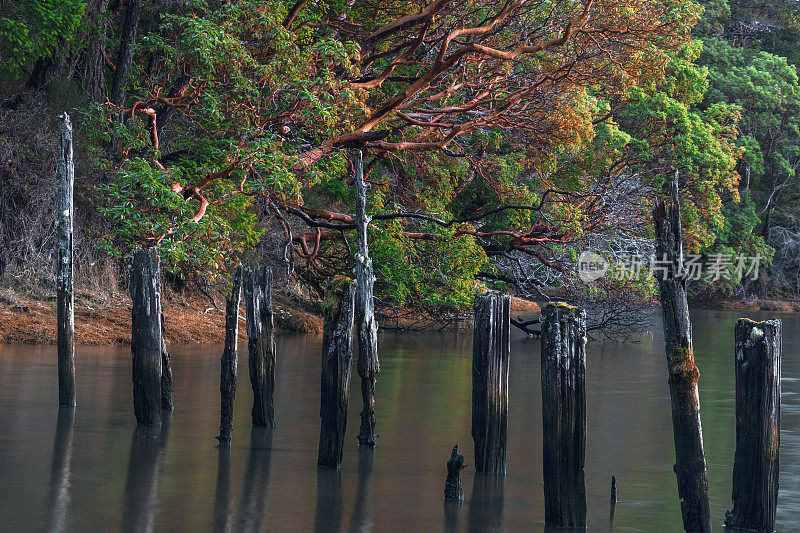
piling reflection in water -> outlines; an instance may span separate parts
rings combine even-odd
[[[372,518],[371,501],[371,482],[373,466],[377,449],[376,447],[359,446],[358,451],[359,456],[358,465],[358,484],[356,497],[350,522],[350,531],[354,533],[358,532],[363,533],[371,531],[373,522]]]
[[[132,436],[122,516],[121,531],[125,532],[138,533],[153,531],[159,505],[158,493],[168,438],[171,412],[163,411],[161,425],[137,425]]]
[[[249,449],[235,531],[240,532],[260,532],[265,530],[268,496],[273,434],[273,429],[254,425],[251,429],[250,445]]]
[[[48,502],[48,522],[47,531],[54,532],[64,531],[66,527],[70,497],[71,464],[72,458],[74,420],[75,414],[75,407],[67,407],[63,406],[59,408],[54,444],[51,469],[50,488]]]
[[[215,496],[213,532],[227,532],[231,531],[232,523],[232,507],[230,485],[230,472],[231,468],[230,447],[227,443],[218,445],[218,461],[217,478]]]
[[[321,467],[317,469],[317,494],[315,520],[314,531],[318,533],[337,532],[341,530],[343,509],[342,494],[341,474],[338,469],[334,469]]]
[[[468,522],[468,532],[498,532],[503,530],[503,512],[505,493],[505,475],[476,473],[474,477],[472,493],[469,501]]]

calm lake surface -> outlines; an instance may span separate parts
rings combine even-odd
[[[540,342],[512,331],[511,355],[508,474],[503,484],[475,477],[471,466],[464,471],[465,504],[447,513],[442,503],[446,461],[457,442],[469,465],[474,462],[470,429],[471,375],[471,333],[380,333],[381,366],[376,399],[376,415],[381,438],[375,451],[359,449],[355,435],[359,429],[360,387],[354,364],[348,431],[353,435],[340,473],[316,470],[319,423],[319,377],[321,337],[289,335],[278,336],[276,417],[279,428],[271,432],[250,430],[251,394],[247,371],[246,346],[240,346],[239,385],[233,441],[229,451],[215,448],[219,413],[219,346],[172,346],[175,412],[159,431],[138,439],[132,408],[129,348],[77,348],[78,406],[73,419],[58,412],[55,347],[0,346],[0,530],[7,531],[179,531],[543,531]],[[653,326],[653,335],[636,344],[590,343],[587,352],[588,425],[586,475],[589,531],[611,531],[609,497],[611,475],[616,475],[620,494],[612,527],[616,531],[681,531],[667,381],[660,326]],[[769,313],[693,311],[696,358],[701,371],[701,410],[715,527],[722,530],[722,516],[729,506],[735,441],[733,328],[737,317],[771,318]],[[777,315],[784,320],[780,494],[777,531],[800,531],[800,315]]]

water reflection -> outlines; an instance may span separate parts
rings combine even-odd
[[[58,414],[51,469],[50,487],[48,503],[48,520],[47,531],[56,532],[64,531],[67,520],[68,510],[70,499],[70,486],[74,420],[75,414],[75,407],[60,407]]]
[[[505,494],[505,475],[476,473],[474,477],[472,493],[469,503],[468,522],[468,532],[503,531],[503,510]]]
[[[230,446],[226,444],[218,446],[218,460],[217,479],[215,497],[213,531],[218,532],[227,532],[231,531],[232,523],[232,507],[230,484],[230,471],[231,467]]]
[[[158,489],[165,456],[170,424],[171,413],[163,411],[161,425],[137,425],[132,435],[122,516],[121,531],[135,533],[148,532],[153,531],[159,505]]]
[[[371,482],[373,465],[377,448],[371,447],[363,447],[359,446],[358,451],[359,456],[358,463],[358,485],[356,497],[350,522],[350,531],[353,533],[362,533],[371,532],[373,524],[371,506]]]
[[[343,509],[341,475],[339,469],[317,468],[317,495],[314,532],[319,533],[336,532],[341,530]]]
[[[265,531],[267,508],[273,434],[273,429],[253,425],[251,429],[250,447],[247,460],[236,527],[236,531],[247,532]]]

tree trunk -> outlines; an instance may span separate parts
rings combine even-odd
[[[248,336],[249,372],[253,396],[252,425],[275,428],[273,400],[275,380],[276,353],[275,349],[273,316],[271,300],[272,272],[270,267],[262,266],[246,272],[244,289],[246,305],[246,323]]]
[[[140,250],[134,251],[130,285],[132,304],[132,328],[131,343],[134,409],[138,423],[147,425],[160,423],[162,400],[161,391],[162,369],[162,350],[163,346],[162,327],[160,268],[158,256],[155,250]]]
[[[707,465],[704,454],[700,416],[698,387],[699,371],[694,362],[690,322],[685,284],[677,178],[677,173],[671,185],[672,206],[668,211],[663,201],[657,201],[653,213],[656,238],[656,257],[668,259],[668,274],[658,273],[658,282],[661,302],[672,411],[673,432],[676,457],[674,468],[677,478],[684,528],[688,532],[711,532],[711,526],[709,502]]]
[[[781,390],[781,321],[776,319],[759,323],[742,317],[735,328],[736,410],[736,445],[732,491],[733,509],[726,512],[725,526],[769,533],[774,532],[779,483],[780,412]]]
[[[505,476],[480,473],[476,473],[473,480],[473,485],[468,512],[468,525],[467,532],[472,533],[477,533],[489,531],[504,531],[509,528],[504,527],[503,520],[503,513],[505,493]]]
[[[341,464],[346,427],[350,377],[353,350],[354,303],[355,284],[346,278],[335,278],[325,292],[323,307],[324,329],[321,372],[321,398],[320,411],[321,423],[318,459],[318,466],[337,469]]]
[[[358,151],[355,158],[356,211],[355,218],[357,229],[358,251],[356,255],[355,273],[356,277],[356,292],[355,321],[357,329],[359,350],[357,368],[361,381],[363,408],[361,412],[361,424],[358,438],[360,446],[375,447],[379,435],[375,433],[374,400],[376,376],[380,369],[377,347],[377,333],[378,327],[374,313],[373,285],[374,281],[373,265],[368,250],[367,228],[371,219],[366,214],[366,187],[364,182],[362,152]]]
[[[472,367],[473,384],[472,401],[472,423],[471,434],[474,440],[476,473],[506,473],[506,450],[508,403],[508,379],[510,344],[510,297],[491,292],[484,294],[476,294],[474,308],[473,362]]]
[[[172,397],[173,389],[173,378],[171,366],[171,358],[167,348],[166,342],[165,321],[162,309],[161,318],[162,346],[161,355],[162,363],[161,386],[161,405],[164,410],[172,411],[174,408]]]
[[[105,45],[109,22],[109,18],[106,14],[108,9],[108,0],[90,0],[87,4],[85,17],[87,22],[87,29],[84,37],[87,43],[87,48],[83,56],[82,66],[80,70],[81,86],[95,102],[102,102],[105,91]]]
[[[586,527],[586,501],[584,471],[586,428],[585,368],[586,360],[586,311],[561,303],[549,303],[542,311],[541,375],[543,428],[543,468],[545,507],[545,523],[550,526],[561,527]]]
[[[72,128],[69,117],[65,112],[61,129],[61,140],[57,173],[58,178],[57,227],[58,242],[57,255],[57,329],[59,406],[76,406],[74,346],[74,303],[73,280],[73,221],[74,215],[73,202],[74,170],[72,136]]]
[[[133,57],[133,49],[137,36],[138,27],[141,8],[141,0],[126,0],[121,27],[121,38],[117,56],[116,68],[114,72],[110,102],[121,108],[124,107],[125,92]]]
[[[237,352],[238,336],[239,310],[241,297],[242,275],[242,265],[239,263],[232,280],[232,286],[230,295],[226,300],[226,318],[224,350],[221,359],[220,384],[220,395],[221,401],[219,434],[217,438],[221,444],[229,444],[233,427],[234,406],[237,384],[237,378],[238,356]]]
[[[455,445],[452,450],[450,459],[447,462],[447,470],[448,472],[444,491],[445,497],[445,501],[458,502],[463,502],[464,496],[460,473],[463,468],[465,468],[464,461],[464,457],[458,453],[458,445]]]

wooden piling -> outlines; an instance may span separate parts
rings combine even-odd
[[[561,303],[549,303],[542,311],[541,376],[543,427],[543,469],[546,525],[558,527],[586,527],[586,502],[584,472],[586,425],[585,370],[586,358],[586,314],[584,310]]]
[[[465,468],[463,455],[458,453],[458,445],[455,445],[452,450],[450,459],[447,462],[447,475],[444,492],[445,497],[445,501],[456,502],[463,502],[464,496],[460,473],[463,468]]]
[[[150,425],[160,423],[161,419],[161,411],[162,349],[163,345],[162,328],[160,269],[159,259],[155,250],[145,250],[139,249],[134,252],[133,256],[130,285],[130,290],[132,301],[132,325],[131,344],[134,409],[138,424]]]
[[[274,399],[276,352],[274,337],[274,325],[271,298],[272,276],[271,267],[261,266],[247,272],[245,276],[244,287],[246,306],[246,324],[248,336],[249,372],[253,394],[252,421],[253,425],[271,428],[275,428],[274,411]]]
[[[350,376],[353,350],[354,306],[355,283],[346,278],[337,277],[331,282],[325,293],[323,308],[324,329],[322,353],[321,378],[321,401],[320,410],[321,424],[319,444],[318,466],[337,469],[341,464],[346,427]]]
[[[161,353],[162,364],[161,383],[161,404],[162,410],[172,411],[174,408],[172,396],[173,390],[173,378],[171,366],[171,358],[167,348],[164,316],[162,309],[161,318],[162,346]]]
[[[355,158],[356,209],[354,218],[356,223],[358,248],[355,267],[356,285],[355,323],[357,329],[359,350],[358,355],[357,370],[361,380],[363,407],[361,414],[361,424],[358,438],[360,446],[375,447],[379,435],[375,431],[374,401],[376,377],[380,369],[377,347],[377,333],[378,327],[374,312],[373,286],[374,282],[373,264],[369,255],[367,231],[371,218],[366,215],[366,187],[364,182],[362,152],[358,151]]]
[[[76,406],[74,346],[74,303],[73,280],[73,225],[74,211],[73,204],[74,170],[72,135],[72,128],[69,115],[64,112],[60,135],[60,147],[57,171],[58,190],[57,199],[57,338],[58,364],[59,405],[72,407]]]
[[[732,491],[733,509],[726,512],[725,526],[761,532],[774,532],[779,483],[780,414],[781,390],[781,321],[776,319],[760,322],[743,318],[738,320],[735,330],[736,418],[736,447],[733,471],[733,487]]]
[[[483,294],[479,293],[475,295],[472,377],[472,424],[471,433],[474,443],[476,473],[506,473],[507,418],[508,414],[508,379],[510,344],[510,297],[493,292]]]
[[[693,357],[692,336],[685,282],[678,189],[677,172],[670,186],[672,205],[669,210],[663,201],[657,200],[653,213],[656,239],[656,257],[667,259],[667,273],[656,271],[660,295],[671,402],[674,443],[676,454],[675,471],[684,527],[686,531],[706,533],[711,531],[707,465],[704,453],[699,406],[698,380],[700,374]]]
[[[225,345],[221,359],[220,382],[220,434],[216,437],[221,445],[230,443],[233,426],[233,420],[234,406],[237,384],[238,353],[237,355],[238,337],[239,311],[241,298],[242,276],[242,265],[238,264],[232,279],[230,295],[226,299]]]

